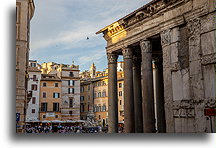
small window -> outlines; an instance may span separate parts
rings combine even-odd
[[[122,96],[122,91],[119,91],[119,96]]]
[[[80,96],[80,101],[84,101],[84,96]]]
[[[80,111],[81,113],[84,112],[84,104],[82,102],[80,105]]]
[[[98,118],[101,119],[101,116],[99,114]]]
[[[44,93],[42,94],[43,98],[46,98],[46,92],[42,92]]]
[[[36,63],[31,63],[31,67],[36,67]]]
[[[58,83],[55,83],[55,87],[58,87]]]
[[[70,77],[74,77],[74,76],[73,72],[70,72],[69,75]]]
[[[46,112],[47,110],[47,103],[41,103],[41,111]]]
[[[105,89],[102,93],[102,97],[106,97],[106,92]]]
[[[43,118],[46,118],[46,115],[43,115]]]
[[[37,88],[37,85],[36,84],[32,84],[31,89],[31,90],[35,90],[36,92]]]
[[[74,86],[75,85],[75,81],[73,80],[68,80],[68,86]]]
[[[99,104],[98,108],[98,112],[101,112],[101,105]]]
[[[53,103],[53,110],[54,112],[58,112],[59,110],[59,103]]]
[[[102,107],[102,111],[106,111],[106,106],[105,103]]]
[[[58,115],[55,115],[55,118],[58,118]]]
[[[120,100],[120,105],[122,105],[122,100]]]
[[[74,113],[71,111],[69,111],[69,114],[72,115]]]
[[[122,83],[119,83],[119,88],[122,88]]]
[[[35,113],[35,109],[32,109],[32,113]]]
[[[98,97],[101,97],[101,92],[99,92],[98,95]]]
[[[72,108],[73,106],[73,98],[71,96],[69,99],[69,107]]]
[[[90,91],[90,85],[88,85],[88,91]]]
[[[82,92],[84,92],[84,87],[81,87],[80,90]]]
[[[68,88],[68,94],[74,94],[74,88]]]
[[[43,86],[44,87],[48,86],[47,85],[44,81]]]
[[[37,76],[35,75],[33,75],[33,81],[36,81],[37,80]]]
[[[57,92],[53,93],[53,98],[60,98],[60,93],[55,93]]]
[[[32,97],[32,104],[35,104],[36,102],[36,98],[34,97]]]

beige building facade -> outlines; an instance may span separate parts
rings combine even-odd
[[[61,82],[61,99],[62,103],[61,110],[61,119],[62,121],[73,120],[80,120],[80,84],[79,71],[79,67],[78,65],[70,64],[72,65],[64,64],[59,64],[52,62],[48,62],[50,63],[43,63],[41,69],[42,73],[51,74],[55,74],[60,78]]]
[[[42,123],[44,121],[47,120],[51,121],[56,120],[61,120],[62,98],[61,88],[61,84],[62,86],[61,79],[55,74],[43,74],[41,75],[40,88],[40,105],[39,118]]]
[[[17,0],[16,3],[16,113],[17,121],[16,132],[19,133],[23,133],[25,127],[24,127],[26,115],[27,103],[27,82],[28,76],[27,71],[29,56],[29,43],[30,25],[30,21],[33,17],[35,8],[33,0]]]
[[[92,64],[89,71],[85,71],[80,73],[81,80],[81,84],[80,89],[81,89],[80,96],[80,103],[81,119],[84,120],[91,121],[92,123],[96,122],[95,123],[102,126],[107,126],[108,122],[108,107],[109,102],[108,97],[108,70],[102,72],[98,71],[96,71],[96,67],[95,64]],[[124,123],[124,103],[123,96],[124,88],[123,90],[124,84],[123,78],[124,80],[124,78],[122,66],[123,66],[123,62],[119,62],[118,71],[118,86],[119,84],[118,93],[118,97],[119,101],[118,105],[119,107],[119,111],[118,115],[119,121],[120,124]]]
[[[109,82],[108,95],[110,100],[109,105],[110,110],[109,115],[109,132],[112,133],[118,132],[117,126],[118,122],[116,115],[118,112],[116,105],[118,101],[117,86],[117,57],[123,55],[124,59],[124,124],[126,133],[142,132],[149,133],[160,132],[185,133],[194,132],[198,133],[211,132],[215,132],[215,116],[207,116],[204,111],[206,109],[211,109],[215,110],[215,44],[215,1],[211,0],[154,0],[97,32],[97,34],[103,33],[107,44],[106,50],[108,59],[109,76]],[[157,74],[153,76],[152,64],[153,62],[157,70]],[[153,86],[153,77],[157,80]],[[142,112],[143,120],[138,112]]]

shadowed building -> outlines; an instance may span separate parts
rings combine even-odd
[[[117,64],[118,56],[123,55],[124,59],[124,125],[126,133],[142,132],[135,130],[143,124],[143,132],[148,133],[161,132],[173,132],[177,133],[181,132],[215,132],[215,116],[205,116],[204,109],[215,109],[215,65],[216,61],[215,48],[215,1],[211,0],[154,0],[97,32],[97,34],[103,33],[107,44],[106,50],[108,61],[109,76],[108,84],[109,110],[108,114],[109,118],[109,132],[114,133],[118,131],[118,117]],[[140,111],[142,111],[142,115],[139,115]],[[153,75],[153,66],[155,69]],[[156,130],[155,121],[157,126]]]
[[[25,127],[24,127],[26,115],[27,99],[27,82],[28,76],[27,71],[29,56],[29,43],[30,25],[30,21],[33,17],[35,8],[33,0],[17,0],[16,3],[16,107],[17,123],[16,132],[19,133],[23,133]]]

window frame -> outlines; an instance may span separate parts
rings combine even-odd
[[[43,112],[47,112],[48,103],[46,102],[42,102],[41,105],[41,111]],[[44,105],[44,106],[43,107],[43,105]],[[43,109],[44,109],[44,110],[43,111]]]
[[[58,102],[54,102],[53,105],[53,112],[59,112],[60,110],[59,103]],[[55,105],[56,105],[56,106],[55,107]],[[55,108],[56,108],[56,109],[55,110]]]
[[[36,97],[32,97],[32,104],[36,104]]]
[[[54,83],[54,87],[59,87],[58,84],[60,83]]]
[[[42,98],[47,98],[47,93],[46,92],[42,92]]]
[[[43,82],[42,85],[43,87],[47,87],[47,83],[45,82]]]

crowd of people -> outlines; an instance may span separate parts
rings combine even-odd
[[[39,126],[26,126],[26,130],[25,128],[26,133],[105,133],[107,132],[107,128],[102,128],[101,126],[93,127],[76,126],[72,126],[58,125],[47,125],[43,126],[37,125]]]

